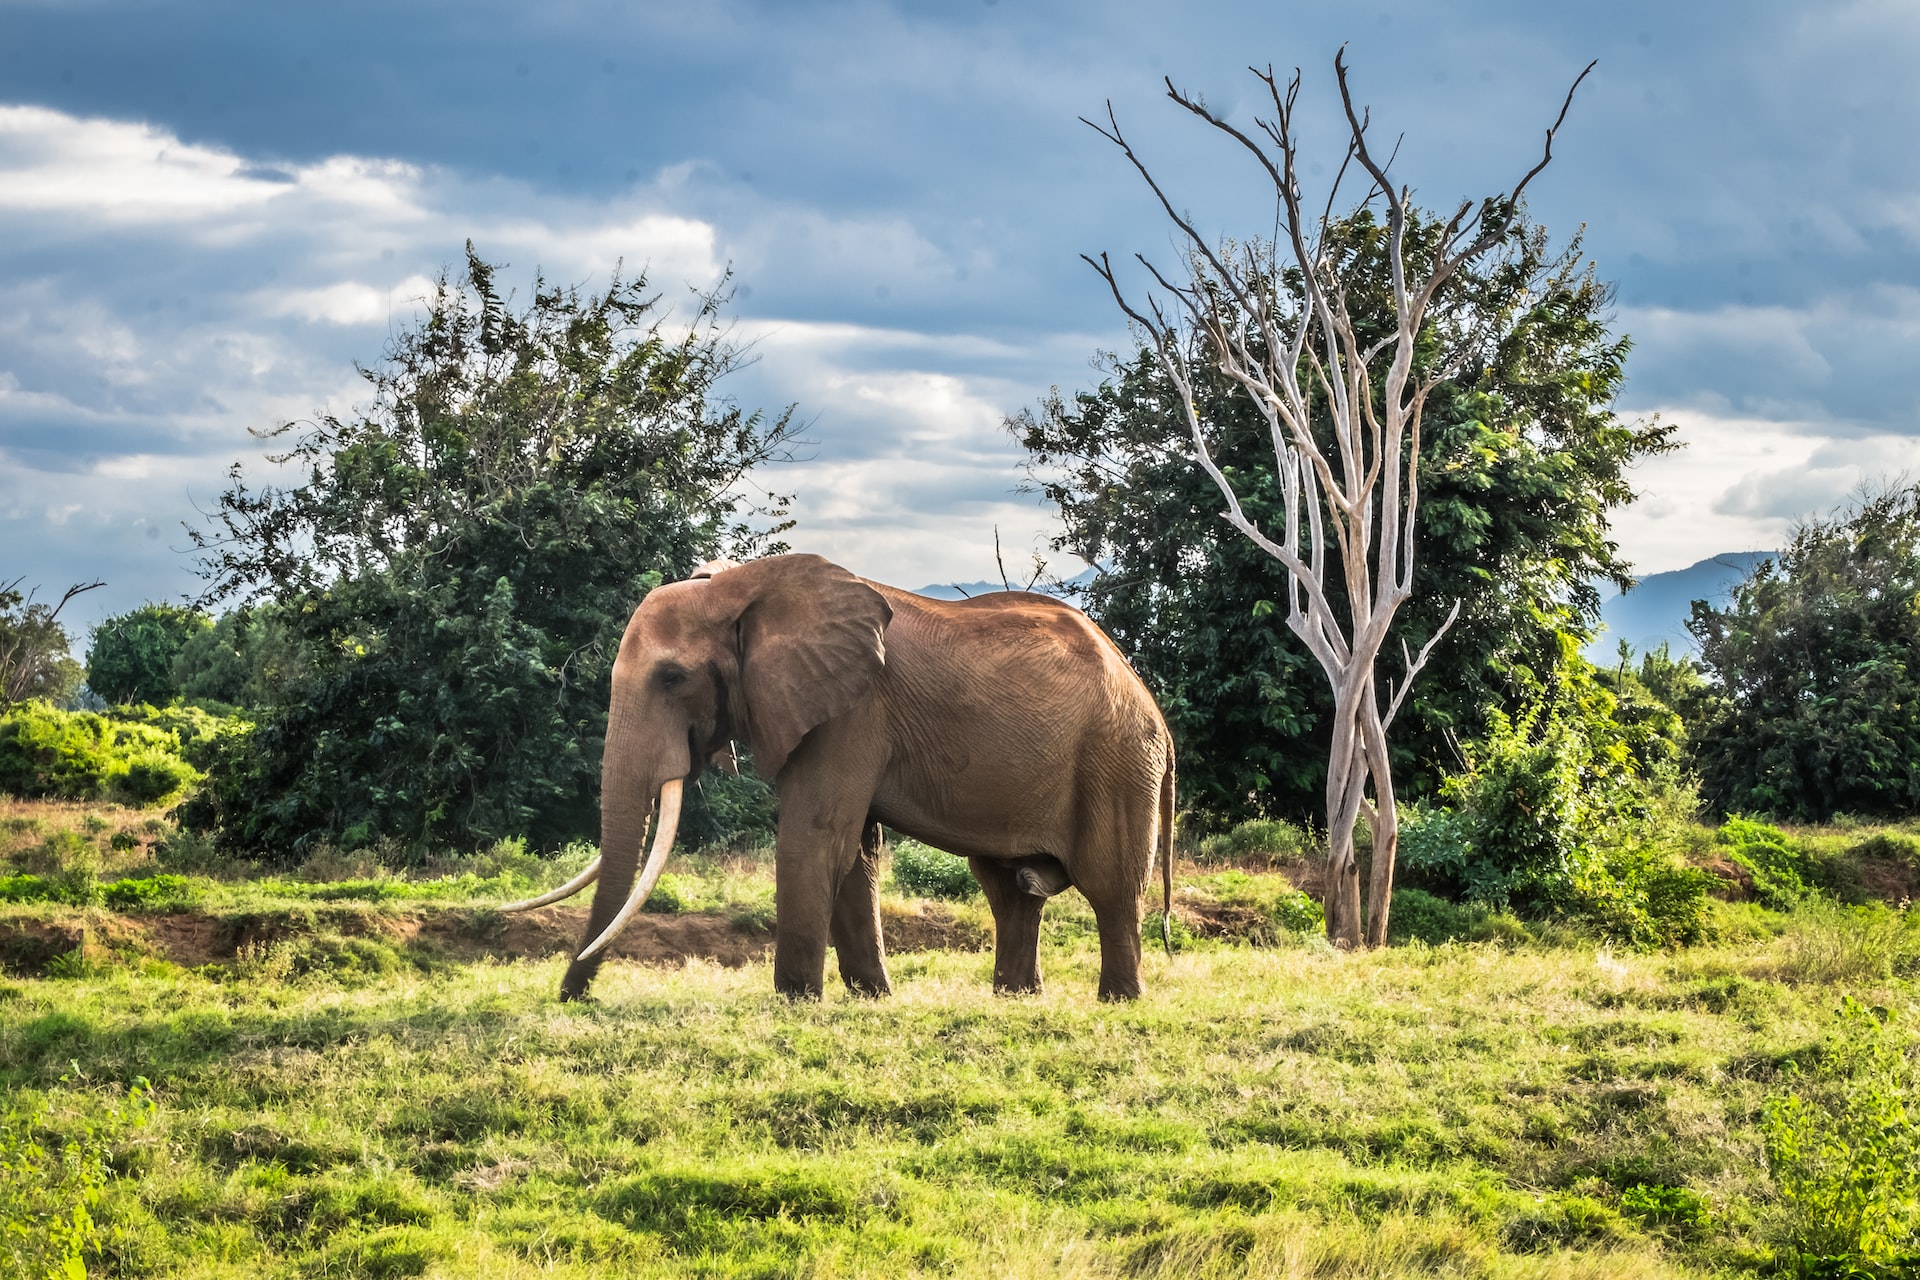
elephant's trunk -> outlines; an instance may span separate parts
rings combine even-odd
[[[576,962],[588,960],[611,943],[643,905],[662,873],[676,834],[681,805],[683,782],[681,778],[671,778],[661,787],[654,839],[644,869],[623,906],[601,934],[582,950],[576,958]]]
[[[504,913],[520,912],[551,904],[573,896],[598,878],[602,859],[597,855],[578,875],[564,884],[539,896],[505,905],[498,909]]]

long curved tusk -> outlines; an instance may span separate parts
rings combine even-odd
[[[682,779],[669,779],[661,788],[655,835],[643,872],[619,913],[601,934],[578,954],[577,959],[585,960],[609,945],[643,904],[654,887],[662,871],[676,834],[682,796]]]
[[[504,913],[526,911],[550,904],[572,896],[597,879],[601,865],[601,858],[597,856],[577,876],[563,885],[537,897],[502,906],[498,909]]]

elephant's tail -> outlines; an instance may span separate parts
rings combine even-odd
[[[1163,886],[1163,912],[1161,924],[1163,946],[1168,956],[1172,956],[1171,925],[1171,906],[1174,848],[1175,798],[1175,778],[1174,763],[1170,754],[1162,781],[1160,801],[1160,857]]]

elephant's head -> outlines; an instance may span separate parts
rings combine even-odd
[[[849,709],[866,694],[885,661],[884,636],[892,611],[881,594],[839,566],[813,554],[772,556],[738,566],[721,560],[702,566],[691,579],[657,588],[639,606],[626,629],[613,670],[611,706],[603,755],[601,858],[566,886],[506,910],[526,909],[558,900],[599,879],[586,942],[563,984],[563,997],[582,993],[599,963],[599,954],[640,907],[659,878],[674,838],[683,787],[709,762],[730,764],[736,737],[750,743],[757,771],[772,779],[811,728]],[[657,802],[658,820],[644,870],[635,878],[647,818]]]

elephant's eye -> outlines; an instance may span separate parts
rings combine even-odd
[[[685,684],[687,677],[685,671],[674,668],[664,668],[659,672],[658,679],[662,689],[673,690]]]

